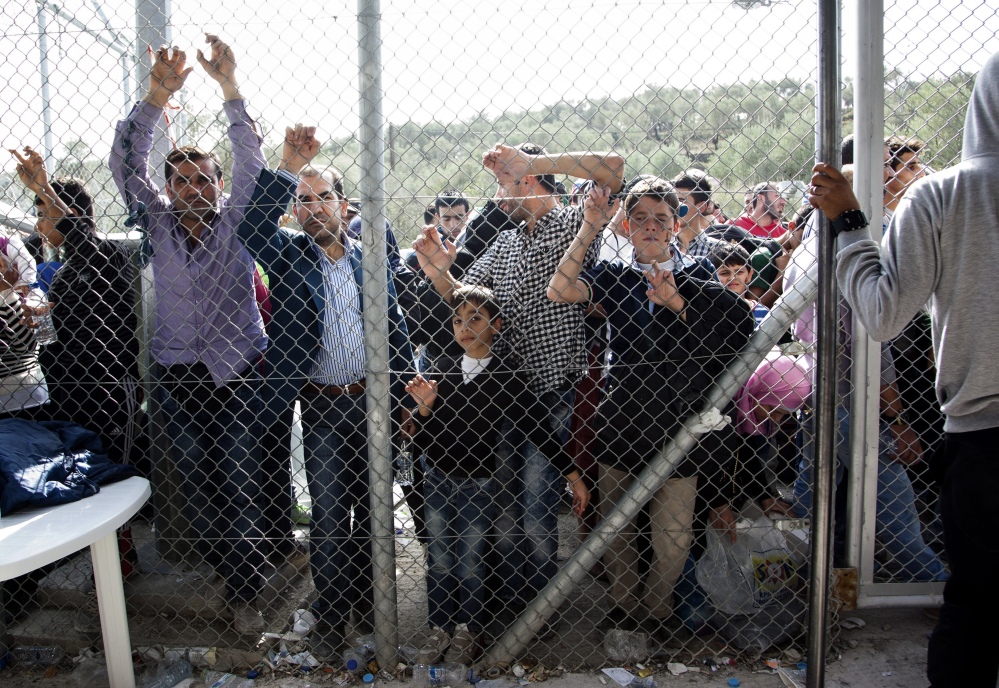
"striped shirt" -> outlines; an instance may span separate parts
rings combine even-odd
[[[311,381],[320,385],[346,385],[357,382],[365,377],[365,361],[363,319],[360,307],[360,292],[350,258],[351,247],[345,237],[345,255],[335,262],[324,253],[320,264],[323,276],[323,288],[325,296],[325,305],[322,315],[323,326],[321,344],[309,375]]]
[[[461,279],[463,283],[485,286],[493,289],[502,311],[503,325],[493,351],[527,372],[531,379],[532,389],[538,394],[552,390],[565,390],[576,384],[582,377],[586,364],[583,323],[584,309],[583,305],[554,303],[546,297],[548,284],[566,250],[570,245],[582,221],[582,210],[577,207],[563,207],[551,211],[537,222],[533,231],[529,234],[523,226],[502,232],[485,253],[472,264]],[[602,243],[599,239],[592,243],[585,255],[582,268],[584,272],[595,264]]]
[[[43,404],[48,400],[47,389],[37,357],[37,345],[33,331],[24,323],[19,293],[5,289],[0,295],[0,412],[10,412]]]

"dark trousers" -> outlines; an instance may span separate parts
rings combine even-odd
[[[940,499],[945,543],[952,573],[944,588],[944,602],[938,623],[930,639],[928,655],[928,677],[933,688],[960,687],[995,687],[999,673],[999,655],[995,652],[993,627],[999,615],[999,540],[993,527],[999,508],[999,428],[945,435],[943,452],[943,481]]]
[[[294,413],[293,405],[281,413],[276,421],[264,430],[261,440],[261,500],[264,534],[264,554],[268,556],[276,555],[286,557],[293,553],[295,544],[291,516],[294,499],[291,472],[291,431]]]

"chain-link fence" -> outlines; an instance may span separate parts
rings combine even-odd
[[[807,598],[813,419],[815,234],[803,196],[815,156],[815,10],[803,2],[611,3],[494,9],[461,3],[383,4],[377,17],[329,4],[295,13],[267,4],[240,10],[142,1],[133,5],[18,3],[5,8],[3,141],[18,153],[1,173],[3,249],[3,460],[16,467],[27,439],[54,447],[49,468],[80,447],[92,453],[64,483],[76,488],[82,473],[137,473],[153,481],[153,499],[119,534],[131,640],[146,667],[183,656],[199,666],[342,667],[393,647],[406,664],[522,665],[541,679],[551,670],[661,660],[717,664],[723,656],[802,658]],[[860,570],[861,586],[895,596],[946,578],[929,458],[942,435],[926,316],[881,348],[879,378],[856,393],[854,324],[844,303],[837,335],[838,385],[834,566]],[[885,7],[885,218],[913,180],[958,160],[964,112],[976,72],[997,41],[993,8],[897,3]],[[71,655],[101,639],[91,564],[86,552],[3,584],[10,645],[57,646]],[[881,418],[876,440],[850,438],[860,416]],[[843,134],[853,131],[853,80],[843,83]],[[858,589],[837,587],[831,611],[853,603]],[[76,435],[51,421],[69,421],[93,433]],[[51,302],[52,340],[40,326]]]

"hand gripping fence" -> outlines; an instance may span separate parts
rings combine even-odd
[[[727,405],[783,334],[815,300],[818,292],[818,262],[811,265],[805,277],[782,295],[741,353],[724,372],[708,394],[702,412],[693,414],[686,418],[678,435],[660,450],[612,510],[602,520],[549,583],[528,606],[506,633],[483,655],[482,664],[510,663],[520,655],[547,620],[569,596],[611,543],[665,482],[705,431],[702,415]]]

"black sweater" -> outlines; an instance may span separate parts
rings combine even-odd
[[[427,464],[445,474],[479,479],[492,476],[496,466],[495,452],[500,441],[503,422],[509,420],[531,440],[563,475],[575,470],[571,459],[559,440],[548,410],[530,389],[525,377],[494,356],[487,367],[466,384],[463,380],[460,358],[445,358],[427,377],[438,382],[438,395],[429,418],[414,412],[413,419],[419,424],[413,442],[427,457]]]
[[[65,263],[56,274],[48,293],[48,300],[54,303],[52,314],[58,340],[41,350],[40,359],[48,381],[56,384],[69,380],[117,381],[128,375],[138,378],[137,359],[139,351],[135,305],[135,270],[128,251],[123,246],[96,236],[93,228],[83,221],[65,219],[56,226],[65,238]]]

